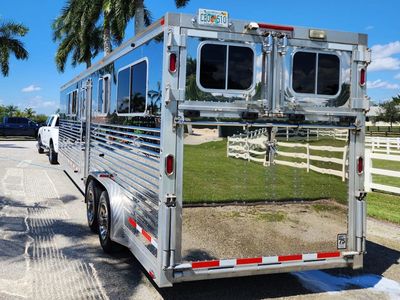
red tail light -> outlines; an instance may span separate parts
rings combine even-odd
[[[359,81],[360,86],[365,86],[366,82],[366,69],[364,68],[360,70],[360,83]]]
[[[176,72],[177,66],[177,55],[175,53],[171,53],[169,56],[169,71],[172,73]]]
[[[358,174],[362,174],[364,169],[364,162],[363,157],[359,156],[361,157],[358,157],[357,164],[357,168]]]
[[[167,175],[169,176],[173,174],[174,172],[174,157],[173,155],[169,155],[166,157],[165,170]]]

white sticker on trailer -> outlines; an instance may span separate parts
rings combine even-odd
[[[218,27],[228,27],[229,25],[229,19],[228,12],[224,11],[220,11],[205,9],[199,9],[198,14],[198,19],[197,21],[199,25],[211,26]]]

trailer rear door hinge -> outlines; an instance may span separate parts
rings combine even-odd
[[[169,86],[166,89],[166,95],[167,93],[165,102],[167,105],[172,101],[180,101],[184,100],[185,89],[174,89]]]
[[[173,47],[186,47],[186,35],[176,34],[174,34],[172,30],[168,32],[168,39],[167,46],[169,49]]]
[[[362,47],[365,49],[363,49],[354,51],[353,54],[353,60],[357,62],[362,62],[368,64],[372,63],[371,62],[371,49]]]
[[[175,207],[176,205],[176,195],[174,194],[167,194],[166,197],[166,202],[165,202],[167,207]]]

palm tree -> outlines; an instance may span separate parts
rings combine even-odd
[[[132,4],[135,8],[135,14],[134,12],[135,20],[135,35],[136,35],[145,29],[145,11],[144,0],[131,0]],[[177,8],[180,8],[185,6],[191,1],[189,0],[175,0],[175,4]]]
[[[28,57],[28,53],[24,46],[22,42],[17,39],[17,37],[23,37],[28,33],[29,29],[20,23],[8,22],[4,22],[0,24],[0,60],[1,72],[4,76],[8,76],[9,72],[9,58],[11,53],[19,60],[26,60]]]
[[[12,105],[8,105],[7,107],[6,105],[5,111],[6,115],[10,117],[11,117],[18,113],[19,110],[17,106]]]
[[[72,56],[72,66],[85,62],[88,69],[91,65],[91,61],[99,52],[102,48],[102,30],[96,24],[96,18],[99,10],[99,1],[81,0],[69,0],[64,8],[62,9],[61,14],[52,24],[53,36],[53,41],[60,41],[56,54],[56,63],[57,67],[60,72],[64,71],[67,60],[70,55]]]
[[[24,113],[27,118],[31,118],[37,113],[31,108],[25,108]]]

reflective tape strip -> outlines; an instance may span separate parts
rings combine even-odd
[[[131,226],[141,233],[144,238],[148,241],[156,248],[158,248],[158,245],[156,240],[146,231],[139,225],[138,225],[136,221],[130,217],[128,217],[128,222],[129,222]]]
[[[202,261],[192,262],[190,264],[186,264],[178,265],[177,268],[186,268],[190,266],[193,269],[221,268],[233,267],[237,266],[250,265],[259,265],[278,264],[294,262],[303,261],[310,261],[323,260],[331,258],[338,258],[342,256],[340,252],[323,252],[319,253],[301,254],[292,255],[276,256],[266,257],[244,258],[221,260]]]

